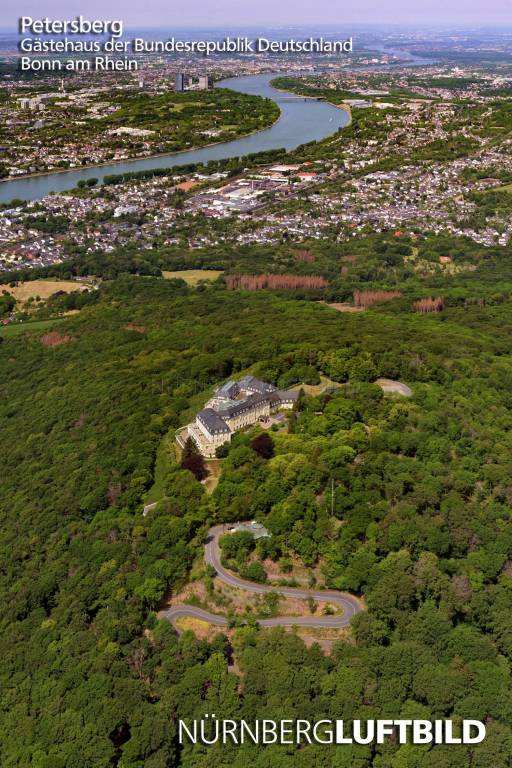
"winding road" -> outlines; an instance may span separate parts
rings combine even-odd
[[[364,609],[361,600],[347,593],[330,590],[317,590],[272,586],[246,581],[224,568],[221,562],[219,539],[226,531],[226,526],[220,525],[211,528],[204,543],[205,564],[213,566],[219,579],[229,585],[239,589],[258,594],[274,592],[284,597],[304,599],[312,598],[316,601],[328,602],[342,610],[341,614],[329,616],[325,615],[302,617],[285,616],[258,620],[258,624],[264,627],[291,626],[321,628],[343,628],[348,626],[352,617]],[[182,617],[195,618],[217,626],[228,626],[227,618],[209,612],[203,609],[190,605],[178,604],[163,611],[159,614],[170,621],[179,633],[176,621]]]

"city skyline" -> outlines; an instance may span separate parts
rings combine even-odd
[[[419,8],[413,8],[408,0],[391,0],[384,5],[380,0],[347,0],[341,8],[336,0],[319,0],[313,6],[309,3],[293,3],[289,0],[277,4],[271,0],[262,0],[254,7],[241,7],[237,0],[220,0],[214,5],[207,0],[197,0],[193,5],[185,0],[173,0],[172,7],[164,0],[155,0],[143,6],[115,1],[110,3],[106,13],[104,3],[99,0],[70,0],[49,0],[43,5],[37,0],[25,0],[21,6],[0,8],[0,28],[16,30],[19,16],[59,18],[71,18],[81,14],[89,18],[121,18],[127,26],[167,27],[217,27],[224,24],[235,25],[259,25],[352,24],[417,24],[444,25],[449,24],[490,26],[498,24],[512,24],[512,11],[508,0],[489,0],[485,3],[479,0],[430,0]]]

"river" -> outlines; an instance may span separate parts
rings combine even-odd
[[[240,92],[270,98],[279,105],[281,112],[279,119],[269,128],[229,142],[220,143],[193,150],[70,170],[63,172],[51,172],[31,177],[19,178],[0,183],[0,202],[8,202],[15,198],[26,200],[40,199],[51,192],[61,192],[75,187],[79,181],[94,178],[102,179],[110,174],[159,168],[169,168],[192,163],[204,163],[208,161],[241,156],[265,150],[283,148],[290,150],[302,144],[323,139],[348,124],[349,116],[346,111],[326,103],[298,97],[293,94],[279,91],[270,86],[270,82],[277,74],[265,74],[226,79],[218,83],[218,87],[224,87]]]

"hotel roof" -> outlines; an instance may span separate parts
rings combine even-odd
[[[230,399],[238,393],[239,387],[238,383],[230,380],[216,390],[215,395],[220,398]]]
[[[198,413],[197,417],[208,430],[211,433],[220,433],[218,432],[229,433],[231,431],[223,419],[222,419],[217,412],[210,408],[205,408]]]
[[[219,409],[219,413],[225,418],[229,418],[250,410],[260,403],[266,402],[268,398],[268,394],[253,393],[246,398],[226,407],[221,406]]]
[[[253,390],[259,393],[264,394],[276,391],[276,387],[271,384],[258,379],[254,376],[248,375],[243,378],[238,382],[240,389],[244,390]]]

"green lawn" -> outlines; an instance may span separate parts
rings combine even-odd
[[[171,428],[161,441],[157,451],[155,464],[154,481],[152,486],[146,494],[144,500],[145,504],[149,504],[160,501],[165,495],[165,481],[168,471],[175,462],[175,445],[174,441],[175,435],[175,429]]]
[[[20,335],[23,333],[28,332],[44,330],[51,328],[56,324],[62,322],[68,318],[54,318],[54,319],[35,321],[28,321],[5,326],[0,326],[0,335],[4,337],[8,337]]]

